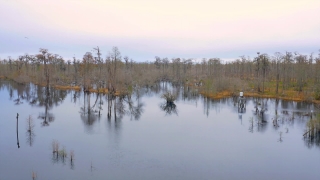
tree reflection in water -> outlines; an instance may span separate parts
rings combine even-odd
[[[140,101],[140,97],[138,92],[134,101],[134,95],[132,94],[118,95],[116,96],[112,94],[106,94],[106,95],[99,93],[95,94],[85,92],[87,93],[83,93],[83,103],[80,109],[80,117],[87,129],[87,132],[92,133],[93,129],[92,125],[93,126],[97,120],[101,118],[102,116],[104,101],[105,100],[107,104],[107,117],[108,121],[114,121],[116,122],[122,120],[125,115],[130,116],[130,119],[139,120],[143,112],[144,104]]]
[[[128,114],[130,115],[130,119],[139,120],[144,110],[143,109],[144,104],[140,101],[140,96],[141,95],[137,94],[136,99],[136,103],[137,101],[136,105],[132,99],[132,96],[130,95],[124,96],[127,98],[123,99],[127,102],[128,106]]]
[[[49,126],[51,122],[55,120],[54,114],[50,113],[49,110],[51,110],[53,106],[57,106],[62,103],[66,96],[67,95],[67,91],[59,90],[55,89],[52,87],[38,87],[37,85],[36,92],[33,96],[32,96],[30,104],[35,106],[44,107],[44,112],[39,113],[38,119],[42,119],[42,126]]]
[[[128,94],[116,96],[109,94],[107,96],[107,100],[108,106],[107,104],[108,110],[108,120],[110,120],[114,119],[115,121],[120,120],[126,115],[130,115],[130,119],[139,120],[143,112],[143,109],[144,105],[140,100],[140,95],[138,92],[136,95],[136,101],[135,103],[132,97],[132,94]]]
[[[26,100],[28,101],[30,97],[30,90],[31,84],[27,84],[15,83],[17,82],[6,80],[8,81],[1,81],[0,88],[2,89],[6,88],[9,92],[9,98],[15,102],[15,105],[18,105],[23,104],[23,101]]]
[[[154,93],[158,93],[169,90],[173,87],[167,83],[159,83],[161,84],[143,88],[134,89],[133,93],[124,95],[115,96],[111,94],[89,94],[83,93],[83,105],[80,109],[80,113],[81,119],[89,130],[95,122],[101,118],[105,110],[104,105],[107,109],[106,114],[109,125],[115,126],[114,128],[119,129],[121,125],[121,120],[127,115],[132,120],[139,120],[144,112],[144,105],[139,99],[144,95],[151,95]],[[1,81],[0,86],[1,89],[7,89],[10,98],[15,105],[28,104],[32,106],[40,107],[43,109],[37,117],[42,120],[41,125],[48,126],[55,120],[55,116],[51,111],[54,106],[57,106],[63,102],[69,92],[73,92],[69,99],[74,103],[78,103],[83,92],[58,90],[51,87],[42,87],[31,84],[21,84],[10,81]],[[280,100],[275,100],[274,105],[276,106],[269,108],[273,110],[271,120],[269,121],[270,127],[274,129],[277,134],[278,132],[279,141],[285,140],[286,134],[290,132],[289,128],[296,123],[305,123],[314,113],[306,112],[305,110],[315,109],[318,106],[301,102],[295,102]],[[269,99],[254,98],[254,114],[252,119],[249,124],[249,132],[265,132],[268,126],[267,122],[269,119],[267,112],[268,108]],[[185,101],[192,101],[196,103],[201,97],[195,90],[189,87],[174,87],[181,91],[182,95],[177,97]],[[167,103],[159,104],[161,110],[167,115],[178,114],[176,103]],[[35,137],[34,128],[34,122],[30,120],[31,124],[26,129],[26,140],[29,146],[33,145]],[[311,138],[304,138],[305,145],[311,148],[314,146],[320,147],[320,134]],[[208,117],[209,110],[216,105],[218,106],[221,100],[217,101],[213,101],[209,99],[204,99],[204,111]],[[292,111],[292,109],[298,109],[298,111]],[[30,124],[27,120],[27,125]]]
[[[268,126],[267,125],[267,121],[266,121],[268,118],[266,114],[265,113],[268,109],[268,100],[264,100],[260,98],[254,98],[254,113],[253,111],[254,119],[253,117],[249,119],[249,132],[253,133],[254,131],[263,133],[264,132],[265,132]]]
[[[83,97],[84,102],[82,107],[80,109],[80,115],[81,119],[84,123],[86,126],[88,132],[92,132],[92,126],[95,122],[97,119],[97,115],[96,115],[94,110],[92,106],[91,108],[91,94],[89,93],[83,93],[84,99]]]
[[[49,126],[50,123],[54,121],[54,115],[48,111],[51,110],[53,106],[57,106],[61,104],[64,100],[66,97],[68,92],[63,90],[59,90],[52,87],[51,86],[47,87],[41,87],[30,83],[28,84],[24,84],[18,83],[11,81],[2,81],[0,85],[1,88],[5,87],[8,88],[9,92],[10,99],[14,101],[15,105],[19,105],[23,103],[24,101],[33,106],[43,107],[44,108],[44,112],[39,113],[38,119],[42,119],[43,121],[41,122],[42,126]],[[17,96],[15,97],[15,91]]]
[[[35,125],[33,119],[31,115],[29,115],[29,117],[27,119],[27,123],[26,130],[27,128],[26,134],[26,138],[27,144],[31,147],[33,144],[35,136],[34,129]]]
[[[306,128],[305,132],[303,136],[304,136],[305,145],[309,148],[312,148],[313,146],[320,147],[320,114],[314,115],[311,114],[310,116],[310,120],[306,123]]]
[[[304,141],[305,145],[309,148],[318,147],[320,148],[320,134],[318,131],[318,134],[312,137],[304,137]]]
[[[161,104],[160,105],[161,110],[165,112],[167,114],[165,115],[170,115],[174,114],[178,115],[177,109],[176,108],[176,104],[174,102],[166,103],[168,102]]]

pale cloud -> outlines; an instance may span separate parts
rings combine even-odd
[[[65,43],[75,47],[69,51],[88,45],[106,45],[112,43],[128,51],[128,53],[136,51],[141,53],[141,57],[161,54],[195,56],[207,55],[211,52],[218,54],[229,53],[233,51],[245,53],[249,50],[262,49],[271,49],[275,47],[290,48],[308,47],[319,46],[309,50],[313,51],[319,48],[320,36],[320,0],[314,0],[183,0],[91,0],[16,0],[10,1],[0,0],[0,25],[1,31],[18,35],[28,34],[43,42],[44,46],[60,43]]]

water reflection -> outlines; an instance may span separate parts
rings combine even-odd
[[[37,118],[43,120],[41,123],[42,126],[49,126],[50,123],[54,121],[55,117],[54,118],[54,114],[50,113],[50,111],[54,106],[58,106],[63,102],[66,97],[68,92],[66,91],[56,89],[52,87],[42,87],[29,83],[31,84],[22,84],[16,83],[12,81],[1,81],[0,86],[1,90],[3,88],[7,88],[9,92],[9,95],[10,99],[14,101],[15,105],[19,105],[24,103],[22,102],[26,102],[32,106],[42,107],[44,108],[44,112],[40,112]],[[15,97],[15,93],[16,91],[16,95]]]
[[[111,119],[107,119],[107,127],[108,137],[112,140],[108,142],[111,143],[111,148],[118,150],[119,148],[121,138],[122,126],[122,121],[120,120],[112,121]]]
[[[33,145],[35,136],[34,129],[35,125],[33,119],[31,115],[29,115],[29,116],[26,121],[27,121],[26,132],[26,138],[27,144],[31,147]]]
[[[262,133],[266,132],[268,125],[267,121],[262,121],[261,117],[251,117],[249,120],[249,126],[248,131],[251,133],[258,132]]]
[[[142,103],[140,99],[143,92],[144,91],[138,90],[133,94],[129,94],[117,96],[113,96],[109,94],[107,97],[108,105],[108,119],[110,120],[113,118],[115,121],[120,120],[126,115],[129,115],[131,120],[133,119],[135,120],[139,120],[141,116],[144,111],[144,103]]]
[[[38,119],[42,119],[43,120],[41,124],[43,126],[49,126],[49,123],[53,122],[54,120],[55,119],[53,114],[48,111],[52,106],[48,103],[50,103],[49,99],[50,97],[50,93],[49,88],[45,88],[45,92],[43,94],[40,88],[38,91],[36,96],[33,96],[33,99],[31,103],[34,105],[41,106],[39,107],[44,107],[44,112],[40,112],[38,116]]]
[[[71,101],[72,102],[75,104],[76,104],[78,99],[80,99],[81,93],[80,91],[71,91],[72,95],[73,96],[69,96],[72,98]]]
[[[212,100],[206,97],[203,98],[204,104],[203,102],[204,108],[203,108],[205,115],[206,113],[207,118],[209,115],[210,110],[209,112],[210,108],[211,102],[213,102]],[[213,104],[215,103],[211,103]]]
[[[130,119],[139,120],[141,116],[144,111],[143,106],[144,108],[144,103],[142,103],[140,99],[141,97],[142,96],[138,93],[136,93],[136,100],[135,98],[136,104],[132,98],[132,95],[128,94],[130,95],[125,96],[124,101],[127,103],[128,107],[128,111],[127,111],[130,116]]]
[[[307,122],[306,127],[305,133],[303,135],[305,142],[306,146],[310,148],[314,146],[320,147],[320,114],[319,114],[316,116],[309,115],[311,116],[309,121]]]
[[[117,122],[122,120],[124,116],[129,115],[131,120],[139,120],[141,116],[144,111],[144,104],[141,100],[141,91],[137,90],[132,94],[121,95],[115,96],[111,94],[101,94],[83,93],[83,102],[80,108],[80,117],[84,124],[87,132],[92,133],[93,131],[93,125],[102,117],[102,113],[104,109],[104,105],[106,104],[107,116],[108,121],[113,121]],[[75,95],[73,96],[78,96],[79,94]],[[73,101],[74,103],[77,101]]]
[[[43,111],[39,113],[38,118],[42,120],[41,125],[48,126],[55,120],[55,116],[51,111],[52,107],[60,105],[64,100],[68,93],[72,93],[71,102],[75,103],[82,102],[78,100],[83,99],[83,103],[80,109],[80,116],[88,131],[97,120],[100,120],[105,106],[107,109],[107,116],[109,120],[120,121],[124,116],[128,115],[131,120],[139,120],[144,111],[144,103],[141,102],[141,97],[146,95],[149,96],[159,93],[174,90],[177,95],[177,101],[181,100],[190,103],[194,103],[197,107],[197,102],[202,100],[203,104],[203,113],[209,117],[211,109],[215,109],[219,113],[221,109],[221,104],[227,104],[231,106],[236,102],[235,97],[233,100],[227,99],[214,100],[198,95],[197,88],[193,88],[186,86],[173,85],[168,82],[161,82],[145,88],[135,87],[133,94],[118,96],[113,96],[110,94],[88,94],[76,91],[64,91],[55,89],[51,87],[41,87],[31,84],[21,84],[10,81],[1,81],[0,85],[0,89],[7,89],[11,100],[17,105],[23,104],[25,102],[33,106],[43,107]],[[265,132],[267,127],[268,121],[271,118],[270,122],[274,130],[279,130],[281,127],[289,129],[296,122],[302,124],[315,113],[310,113],[310,111],[316,109],[316,105],[300,102],[285,101],[257,98],[250,98],[254,101],[253,116],[255,131],[260,132]],[[167,115],[178,114],[176,103],[164,103],[159,105],[161,110],[165,112]],[[239,112],[237,108],[234,108],[235,112],[237,111],[241,123],[244,117],[240,114],[247,114],[245,110]],[[270,109],[274,109],[272,117],[269,117],[268,111],[270,102],[275,105]],[[292,111],[292,109],[300,109],[297,111]],[[31,137],[29,133],[29,139],[33,139]]]
[[[98,118],[96,113],[98,113],[94,110],[94,106],[91,106],[91,95],[93,95],[94,94],[87,93],[83,93],[83,104],[81,108],[80,109],[80,117],[83,122],[84,122],[86,129],[87,127],[87,132],[92,132],[92,126],[96,121]]]
[[[9,99],[14,101],[15,103],[15,105],[19,105],[23,103],[23,101],[26,97],[23,90],[25,89],[23,84],[16,83],[11,81],[3,81],[3,79],[0,83],[0,89],[7,89],[9,93]],[[14,98],[16,99],[13,99]]]
[[[283,140],[283,135],[282,137],[283,132],[281,130],[279,133],[279,137],[278,142],[280,142],[280,144]]]
[[[25,100],[29,100],[30,96],[30,90],[29,85],[19,84],[21,83],[8,82],[9,86],[9,90],[10,100],[13,100],[16,106],[17,105],[23,104],[24,99]],[[16,93],[16,97],[15,95]],[[16,99],[13,99],[14,98]]]
[[[115,121],[120,121],[124,116],[128,115],[131,120],[139,120],[144,111],[144,103],[141,102],[141,97],[145,95],[149,96],[158,93],[175,90],[177,97],[177,101],[182,100],[189,103],[194,101],[196,106],[201,97],[198,93],[196,88],[191,88],[187,86],[180,86],[172,85],[168,82],[164,82],[143,88],[136,87],[133,94],[118,96],[113,96],[109,94],[90,94],[74,91],[63,91],[55,89],[51,87],[41,87],[31,84],[21,84],[10,81],[1,81],[0,88],[8,90],[10,98],[16,106],[26,102],[32,106],[43,107],[43,112],[39,112],[38,119],[42,119],[41,126],[48,126],[55,120],[55,116],[51,111],[52,107],[57,106],[63,102],[68,93],[72,92],[71,101],[76,104],[83,97],[83,103],[80,109],[80,117],[86,127],[88,132],[92,132],[92,126],[96,121],[100,119],[104,110],[103,108],[106,102],[108,120]],[[254,103],[253,120],[249,122],[249,132],[265,132],[268,126],[268,119],[272,118],[270,122],[274,130],[279,131],[283,128],[282,132],[289,133],[289,128],[293,126],[295,122],[302,124],[312,116],[316,114],[309,112],[316,108],[316,105],[300,102],[285,101],[257,98],[252,98]],[[212,108],[219,112],[222,104],[234,104],[235,100],[231,101],[227,99],[213,100],[208,98],[202,97],[204,114],[208,117]],[[167,115],[178,114],[176,103],[164,103],[159,105],[161,110]],[[27,142],[31,147],[35,136],[34,132],[27,129]],[[275,105],[270,109],[274,109],[272,117],[270,117],[268,111],[270,102]],[[238,118],[242,123],[244,111],[238,112]],[[297,111],[292,111],[292,109],[300,109]]]
[[[305,145],[309,148],[317,147],[320,148],[320,132],[317,133],[317,134],[311,137],[304,137],[304,141]]]
[[[53,88],[54,87],[37,87],[35,91],[37,93],[33,93],[32,95],[30,104],[34,106],[42,107],[44,108],[44,112],[40,112],[38,118],[43,120],[41,124],[43,125],[41,126],[48,126],[54,121],[55,117],[50,111],[51,110],[53,106],[57,106],[61,103],[63,102],[66,97],[67,93],[67,91],[58,90]]]
[[[135,89],[132,95],[114,96],[107,94],[89,94],[81,92],[65,91],[69,96],[61,107],[70,109],[70,112],[60,111],[61,108],[57,108],[57,112],[66,113],[61,117],[73,117],[68,121],[58,122],[58,114],[53,114],[53,106],[62,104],[63,100],[54,100],[54,96],[60,96],[64,99],[63,95],[53,95],[57,93],[49,89],[49,94],[45,88],[29,86],[29,90],[18,92],[15,88],[8,89],[7,97],[11,96],[11,107],[16,107],[14,100],[19,98],[20,106],[25,108],[28,104],[41,109],[43,120],[49,122],[50,117],[56,118],[55,123],[59,124],[59,128],[49,127],[50,135],[46,129],[38,130],[33,121],[17,121],[17,130],[15,135],[11,126],[11,140],[10,144],[15,146],[16,136],[18,148],[20,146],[18,126],[22,122],[26,124],[25,135],[28,145],[42,157],[47,154],[46,161],[53,164],[45,173],[51,175],[63,166],[62,176],[73,176],[66,169],[71,169],[81,176],[85,174],[90,164],[90,158],[94,158],[94,165],[98,169],[94,175],[97,179],[105,178],[105,172],[98,171],[104,168],[112,178],[118,175],[116,169],[121,166],[120,172],[143,171],[147,165],[149,168],[170,166],[164,172],[173,173],[177,172],[183,174],[192,169],[205,179],[210,179],[210,167],[219,167],[220,162],[234,164],[236,168],[241,168],[245,164],[253,168],[255,164],[250,164],[253,157],[258,157],[257,162],[263,158],[262,168],[269,168],[279,161],[285,161],[296,157],[297,151],[301,155],[312,152],[312,158],[317,156],[315,152],[303,147],[320,147],[319,136],[302,138],[306,122],[317,113],[311,111],[314,106],[271,99],[248,98],[246,111],[240,113],[232,98],[213,100],[195,94],[195,89],[187,87],[179,87],[177,100],[170,104],[166,103],[159,105],[158,98],[162,92],[171,91],[170,86],[163,83],[157,86]],[[43,145],[34,143],[40,143],[39,132],[41,136],[41,142],[50,142],[52,137],[62,139],[75,149],[78,154],[75,162],[71,156],[72,152],[61,147],[56,151],[52,152],[48,150],[48,144]],[[148,120],[155,108],[158,112],[160,106],[162,114],[170,114],[175,117],[155,117],[152,121]],[[30,166],[29,159],[19,155],[13,158],[21,158],[21,162]],[[276,154],[279,158],[277,162],[269,161],[267,157],[271,157]],[[92,132],[98,127],[101,132],[88,136],[87,132]],[[176,162],[186,163],[185,171],[181,170],[181,164]],[[18,153],[29,153],[23,147]],[[5,163],[0,169],[9,170]],[[224,158],[225,153],[235,158]],[[84,128],[86,133],[79,132],[79,128]],[[172,123],[172,119],[179,119],[178,123]],[[279,169],[273,168],[271,172],[276,173]],[[70,135],[70,129],[78,136]],[[92,151],[94,146],[94,152],[88,157],[88,152]],[[46,162],[39,162],[38,166],[43,166]],[[310,161],[307,156],[299,158]],[[172,115],[177,113],[179,107],[179,117]],[[5,149],[1,150],[7,154],[9,150]],[[132,173],[135,180],[139,176]],[[297,106],[302,109],[290,109]],[[154,175],[151,168],[150,177]],[[290,157],[285,160],[280,157]],[[80,164],[88,163],[85,167]],[[89,142],[93,146],[86,146]],[[38,114],[33,117],[37,120]],[[201,153],[197,152],[200,146]],[[57,129],[63,129],[60,133]],[[7,158],[4,162],[10,162]],[[243,159],[251,159],[249,162]],[[244,180],[248,176],[242,176]],[[9,125],[14,127],[15,123]],[[67,151],[68,155],[64,155]]]
[[[17,144],[18,148],[20,148],[19,138],[18,129],[18,123],[19,125],[18,121],[19,115],[17,112],[16,121],[16,130]]]
[[[75,155],[73,150],[69,150],[71,151],[68,153],[64,145],[61,149],[59,141],[55,140],[53,140],[52,143],[52,152],[51,161],[54,165],[55,164],[61,163],[62,165],[66,165],[67,161],[69,161],[70,169],[74,170],[75,166],[74,161],[74,157]]]
[[[160,106],[161,110],[165,112],[167,114],[165,115],[170,115],[174,114],[178,115],[177,109],[176,108],[176,104],[173,102],[169,103],[165,102],[166,103],[160,104]]]
[[[200,96],[199,92],[198,94],[198,89],[192,88],[191,88],[188,86],[183,86],[182,99],[185,101],[194,101],[198,100],[198,99]]]

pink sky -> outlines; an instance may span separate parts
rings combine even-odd
[[[112,46],[118,46],[123,55],[127,55],[138,61],[153,60],[154,56],[168,57],[199,58],[205,57],[236,58],[242,55],[254,55],[257,51],[269,53],[289,51],[297,51],[303,53],[317,52],[320,47],[320,0],[314,0],[190,0],[103,0],[0,0],[0,58],[5,58],[9,55],[14,55],[28,53],[36,53],[39,48],[47,48],[50,52],[59,54],[66,58],[74,55],[79,58],[96,46],[100,46],[103,54],[107,55]]]

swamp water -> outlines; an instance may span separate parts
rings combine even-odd
[[[105,95],[91,94],[87,95],[82,92],[66,91],[45,88],[32,85],[19,85],[10,81],[1,80],[0,85],[0,180],[30,179],[47,180],[75,179],[80,180],[92,179],[96,180],[109,179],[160,179],[189,180],[198,179],[299,179],[319,179],[320,156],[319,139],[310,140],[303,137],[311,110],[316,113],[313,105],[309,104],[269,99],[260,99],[248,98],[246,104],[246,111],[240,113],[232,98],[217,100],[211,100],[198,95],[187,88],[173,88],[165,83],[155,87],[141,89],[133,93],[131,97],[112,99]],[[166,107],[165,100],[159,97],[167,90],[172,90],[178,94],[178,98],[175,102],[175,106]],[[256,114],[255,107],[266,109],[264,115],[260,116]]]

